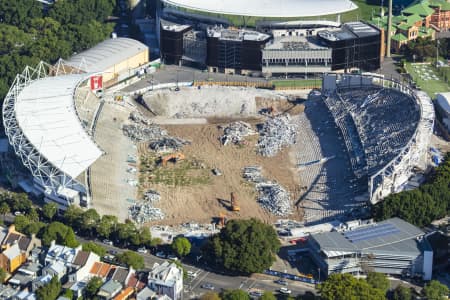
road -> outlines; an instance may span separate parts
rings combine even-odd
[[[219,274],[213,271],[208,271],[207,265],[205,269],[183,263],[183,267],[188,271],[191,271],[198,275],[194,278],[190,278],[184,282],[184,298],[195,298],[208,291],[200,287],[207,282],[214,286],[214,291],[219,292],[226,289],[237,289],[239,288],[247,291],[250,289],[257,289],[267,291],[277,292],[281,286],[273,282],[278,278],[260,274],[253,277],[235,276],[231,276],[223,274]],[[314,285],[287,280],[289,283],[288,287],[292,292],[293,296],[304,294],[306,292],[311,292],[315,293]],[[155,262],[161,263],[166,260],[150,254],[141,254],[144,259],[145,267],[151,269]],[[108,251],[117,251],[117,254],[127,250],[105,244],[98,241],[93,241],[102,246]],[[90,241],[81,237],[80,237],[76,238],[82,243]]]

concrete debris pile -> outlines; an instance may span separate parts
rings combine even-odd
[[[255,134],[257,133],[252,129],[251,125],[245,122],[239,121],[238,122],[234,122],[230,124],[226,127],[224,129],[224,133],[220,138],[220,140],[223,145],[227,145],[230,141],[234,144],[238,144],[243,141],[244,137]]]
[[[159,201],[161,197],[159,192],[158,192],[154,190],[147,190],[144,194],[144,200],[153,203]]]
[[[258,131],[260,135],[258,141],[257,145],[259,154],[266,156],[272,156],[276,155],[279,150],[283,147],[295,144],[296,140],[297,125],[291,122],[291,117],[287,114],[271,118],[270,118],[264,123],[258,127]]]
[[[190,144],[191,142],[180,138],[167,136],[169,137],[164,137],[158,140],[152,141],[149,144],[149,148],[154,151],[161,152],[168,151],[172,151],[181,149],[184,145]]]
[[[262,207],[270,212],[275,215],[280,216],[285,216],[289,215],[292,211],[291,204],[291,200],[288,192],[280,185],[276,183],[267,182],[257,183],[256,188],[259,193],[257,200]]]
[[[242,173],[243,178],[250,182],[255,183],[255,187],[258,192],[257,202],[265,209],[271,213],[278,216],[286,216],[291,214],[292,210],[291,201],[289,193],[280,185],[276,183],[270,181],[266,179],[262,176],[262,168],[259,166],[249,166],[243,168]]]
[[[243,178],[250,182],[256,183],[260,183],[264,181],[266,181],[265,180],[262,175],[262,168],[259,166],[249,166],[243,168],[242,175]]]
[[[169,136],[167,131],[163,129],[159,126],[155,124],[153,124],[141,114],[136,112],[132,112],[128,118],[133,122],[130,124],[124,124],[122,128],[124,135],[128,137],[135,142],[149,142],[149,149],[159,152],[166,152],[177,151],[181,149],[184,145],[190,144],[190,141],[185,140],[175,137]]]
[[[143,202],[141,203],[137,203],[129,207],[129,214],[132,220],[139,224],[140,224],[156,220],[160,220],[164,219],[165,215],[160,208],[153,207],[151,203],[147,203]]]

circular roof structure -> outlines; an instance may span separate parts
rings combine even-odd
[[[358,6],[349,0],[279,0],[275,1],[271,0],[248,0],[244,1],[240,0],[161,0],[167,4],[188,9],[212,13],[231,15],[280,18],[303,17],[320,16],[325,15],[342,13],[356,9]]]

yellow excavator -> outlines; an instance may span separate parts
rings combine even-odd
[[[240,207],[234,193],[232,191],[230,196],[231,200],[231,211],[235,212],[239,212],[240,211]]]
[[[168,161],[172,161],[177,162],[181,160],[184,160],[185,158],[184,154],[183,154],[179,152],[171,154],[161,157],[160,162],[162,166],[166,166]]]

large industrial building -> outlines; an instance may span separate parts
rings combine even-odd
[[[136,40],[128,38],[112,38],[106,40],[87,50],[73,56],[65,62],[66,65],[85,73],[89,73],[102,72],[103,80],[106,84],[111,84],[133,75],[132,70],[137,68],[149,62],[149,50],[147,46]]]
[[[422,230],[398,218],[393,218],[377,223],[370,223],[355,227],[349,226],[336,231],[314,234],[308,239],[309,250],[314,260],[322,272],[328,275],[334,273],[347,273],[358,274],[373,271],[388,274],[410,277],[420,277],[426,280],[432,280],[433,251]]]
[[[199,2],[187,2],[182,0],[170,1],[162,1],[159,6],[157,17],[160,27],[159,31],[161,55],[162,61],[172,64],[194,64],[206,68],[211,72],[217,72],[261,76],[286,76],[290,74],[305,76],[332,71],[343,71],[357,68],[366,71],[378,70],[380,63],[381,31],[374,26],[360,22],[342,24],[338,21],[286,21],[286,17],[316,17],[332,13],[337,14],[349,11],[357,7],[350,1],[322,1],[323,6],[309,0],[299,1],[285,0],[280,3],[268,2],[263,4],[259,2],[233,3]],[[265,17],[271,18],[271,21],[258,21],[254,29],[236,27],[224,16],[229,15],[240,16],[244,23],[248,16]],[[198,55],[192,55],[194,49]]]

